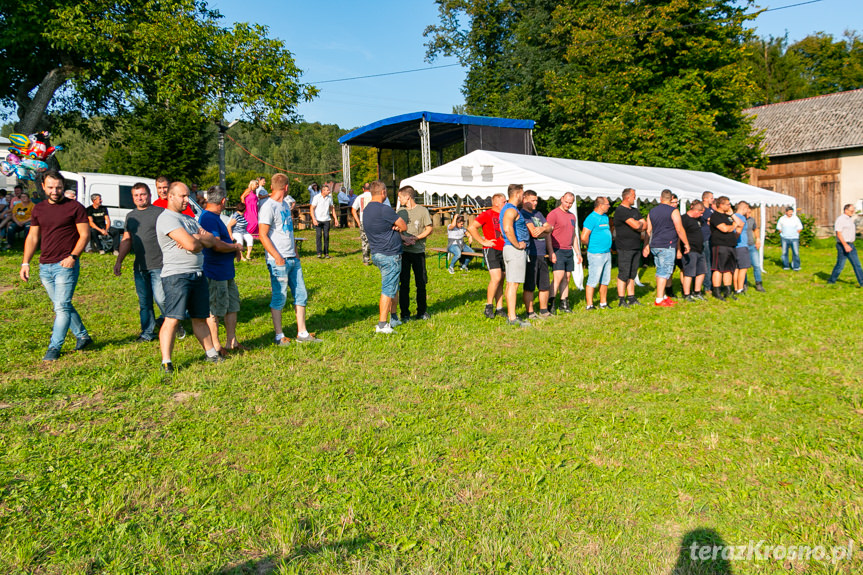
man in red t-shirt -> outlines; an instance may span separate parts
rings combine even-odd
[[[500,210],[506,202],[506,195],[499,193],[492,196],[492,207],[478,216],[470,225],[467,230],[474,239],[482,245],[486,265],[490,274],[490,279],[487,291],[487,302],[483,315],[492,320],[495,316],[506,317],[503,307],[503,278],[504,274],[503,251],[504,242],[499,221]],[[483,235],[479,234],[481,228]]]
[[[93,342],[72,303],[72,299],[80,271],[79,258],[90,238],[88,217],[82,204],[64,197],[64,179],[60,173],[52,170],[44,173],[41,183],[47,199],[33,207],[30,230],[25,242],[20,278],[27,283],[30,277],[30,262],[41,239],[41,251],[39,261],[39,273],[41,281],[54,305],[55,318],[51,340],[43,361],[53,361],[58,360],[67,332],[71,329],[76,338],[76,350],[82,350]]]
[[[159,207],[164,209],[168,209],[168,193],[170,182],[168,178],[164,176],[160,176],[156,178],[156,191],[159,198],[151,203],[154,206]],[[190,205],[188,205],[181,213],[195,219],[195,215]]]
[[[567,192],[562,198],[559,206],[550,211],[546,219],[553,228],[551,235],[551,247],[549,254],[553,269],[553,281],[551,286],[549,311],[555,313],[557,309],[564,312],[571,312],[568,299],[570,278],[576,263],[582,264],[582,257],[579,249],[575,249],[577,228],[575,215],[570,210],[574,204],[575,198],[574,194]],[[555,306],[556,293],[560,293],[560,306]]]

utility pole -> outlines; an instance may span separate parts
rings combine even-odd
[[[217,121],[218,133],[219,169],[219,185],[227,194],[226,179],[225,144],[225,134],[227,130],[234,126],[240,120],[233,120],[226,127],[221,119]]]

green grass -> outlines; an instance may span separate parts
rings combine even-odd
[[[262,258],[239,266],[238,281],[243,301],[238,334],[254,350],[217,366],[207,365],[193,336],[177,343],[175,377],[162,380],[156,344],[137,344],[137,308],[129,262],[121,279],[110,274],[113,257],[85,254],[75,303],[97,343],[91,351],[65,353],[54,366],[41,365],[54,315],[38,279],[25,286],[15,279],[21,252],[0,254],[1,285],[11,288],[0,299],[0,573],[673,573],[834,573],[859,573],[863,567],[863,441],[863,369],[860,364],[862,295],[848,269],[837,287],[823,285],[835,257],[831,248],[803,249],[803,272],[782,272],[776,248],[767,249],[766,294],[753,293],[732,304],[715,302],[587,313],[579,300],[576,311],[518,330],[481,317],[487,276],[478,266],[452,277],[428,259],[431,321],[406,324],[391,336],[375,336],[379,272],[361,265],[356,230],[334,231],[333,260],[303,259],[310,296],[308,325],[325,343],[276,349],[268,310],[269,282]],[[688,561],[691,538],[729,544],[842,545],[855,540],[855,556],[835,564],[811,561]],[[431,245],[445,245],[445,235],[438,229]],[[642,279],[652,284],[653,268]]]

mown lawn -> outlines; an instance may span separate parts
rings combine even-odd
[[[361,264],[356,230],[337,230],[332,260],[303,259],[310,296],[309,326],[325,343],[274,348],[268,308],[269,284],[263,258],[239,266],[241,339],[255,349],[215,367],[202,363],[203,352],[191,336],[177,344],[173,379],[160,377],[157,344],[137,344],[137,308],[129,260],[122,279],[110,274],[114,257],[86,254],[75,303],[97,342],[92,350],[65,353],[54,366],[41,365],[52,321],[51,305],[37,279],[26,286],[16,280],[20,251],[0,254],[0,366],[0,573],[662,573],[860,573],[863,569],[863,368],[860,361],[863,299],[848,269],[837,287],[823,285],[834,259],[833,247],[803,249],[803,272],[782,272],[776,248],[768,250],[766,294],[751,293],[740,301],[587,313],[579,301],[576,311],[519,330],[481,317],[487,274],[478,267],[452,277],[429,258],[431,321],[405,324],[392,336],[373,335],[380,275]],[[795,559],[691,561],[689,544],[846,545],[853,540],[853,557],[836,562]],[[431,244],[446,245],[440,229]],[[652,285],[652,268],[642,278]]]

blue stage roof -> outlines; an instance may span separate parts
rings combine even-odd
[[[523,120],[478,116],[438,113],[422,111],[386,118],[356,129],[340,138],[338,143],[360,146],[367,146],[388,149],[420,149],[420,139],[418,134],[419,122],[424,117],[430,124],[430,137],[432,149],[439,149],[464,140],[463,126],[469,125],[528,130],[532,130],[536,123],[532,120]]]

